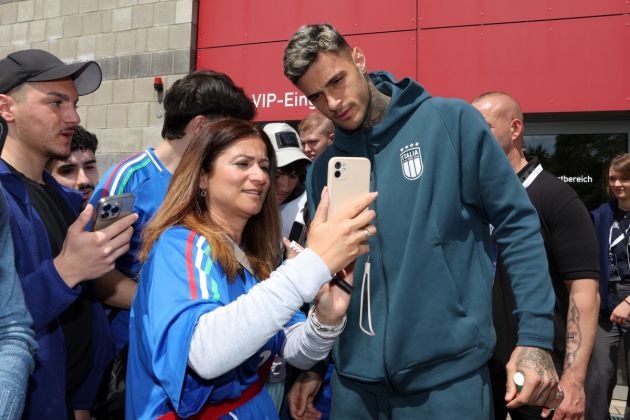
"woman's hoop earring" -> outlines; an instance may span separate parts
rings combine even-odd
[[[200,195],[200,196],[205,198],[206,196],[206,190],[202,189],[201,188]]]

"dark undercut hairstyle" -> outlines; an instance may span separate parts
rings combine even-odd
[[[77,126],[74,131],[71,143],[71,151],[83,151],[90,150],[95,154],[98,146],[98,140],[95,134],[91,133],[81,126]]]
[[[251,121],[255,117],[256,109],[251,99],[247,96],[242,88],[235,85],[231,78],[225,74],[208,70],[192,72],[176,82],[166,91],[163,104],[165,112],[162,134],[163,139],[176,140],[184,137],[187,124],[198,115],[203,115],[211,121],[224,118],[233,118]]]
[[[322,24],[315,24],[305,25],[301,27],[294,33],[286,47],[284,53],[284,75],[295,85],[317,58],[320,52],[332,52],[350,55],[352,50],[342,35],[330,24],[324,23]]]

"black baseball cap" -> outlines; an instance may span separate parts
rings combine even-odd
[[[51,81],[71,78],[79,96],[88,94],[96,90],[100,85],[102,78],[102,73],[98,64],[94,61],[66,64],[49,52],[36,49],[29,49],[12,53],[0,61],[0,94],[5,94],[14,88],[26,82],[36,82]]]

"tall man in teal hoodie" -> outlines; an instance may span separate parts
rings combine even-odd
[[[395,80],[386,72],[367,74],[365,57],[359,48],[350,48],[342,36],[329,24],[303,26],[291,38],[284,52],[284,73],[335,126],[335,142],[313,164],[307,177],[308,201],[314,206],[326,181],[326,166],[332,156],[364,156],[372,160],[371,189],[380,191],[375,206],[378,216],[379,235],[369,238],[371,253],[355,262],[353,298],[347,314],[349,323],[333,349],[338,372],[334,379],[332,418],[365,418],[416,419],[421,418],[492,419],[491,392],[486,364],[496,343],[491,315],[492,257],[490,237],[491,226],[508,271],[516,299],[519,324],[518,343],[507,366],[508,379],[518,372],[524,375],[524,385],[519,392],[512,380],[508,380],[506,398],[511,408],[525,404],[555,408],[563,398],[549,351],[552,347],[554,294],[547,273],[547,263],[537,216],[517,178],[478,111],[462,101],[432,97],[412,79]]]

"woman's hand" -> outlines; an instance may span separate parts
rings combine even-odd
[[[630,303],[624,300],[618,305],[615,308],[612,312],[609,320],[613,323],[621,325],[625,322],[630,314]]]
[[[291,245],[291,241],[290,241],[286,238],[283,237],[282,240],[284,245],[285,251],[285,255],[286,259],[289,259],[293,258],[298,255],[298,253],[302,250],[297,250],[299,249],[292,246]]]
[[[376,227],[369,223],[375,218],[375,212],[366,208],[378,197],[376,192],[369,193],[342,210],[329,220],[327,218],[329,203],[328,189],[324,188],[320,202],[309,229],[307,246],[321,258],[328,268],[331,274],[336,273],[351,263],[358,257],[369,252],[368,238],[376,233]]]
[[[351,295],[333,282],[326,282],[321,288],[315,299],[316,307],[316,316],[319,321],[327,325],[339,325],[342,321],[350,302]],[[353,279],[354,261],[351,264],[337,274],[341,278],[351,285],[353,284]]]

